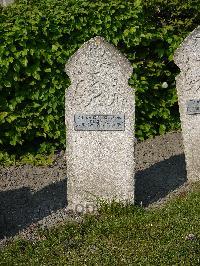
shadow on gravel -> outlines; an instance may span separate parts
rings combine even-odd
[[[185,158],[184,154],[173,156],[166,160],[159,162],[144,170],[137,172],[135,178],[136,178],[135,191],[135,200],[136,204],[141,204],[141,201],[143,206],[147,206],[152,203],[155,202],[164,197],[172,191],[176,189],[182,185],[187,180],[186,171]]]
[[[6,237],[13,236],[21,230],[25,228],[32,223],[36,222],[47,216],[51,214],[52,211],[56,211],[67,206],[67,181],[66,179],[59,182],[51,184],[45,187],[39,191],[33,194],[28,187],[24,187],[19,189],[0,192],[0,239],[6,236]]]
[[[67,206],[67,179],[64,180],[45,187],[36,193],[32,193],[29,187],[23,187],[19,189],[0,192],[0,239],[4,237],[14,236],[16,234],[21,230],[26,228],[30,224],[34,223],[51,214],[52,211],[56,211]],[[136,178],[135,191],[135,200],[136,204],[140,204],[142,202],[143,206],[147,206],[151,203],[155,202],[164,197],[170,192],[182,185],[186,180],[186,175],[185,158],[183,154],[174,156],[166,160],[159,162],[144,170],[137,172],[135,178]]]

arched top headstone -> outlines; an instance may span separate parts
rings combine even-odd
[[[119,52],[113,45],[109,43],[102,37],[97,36],[84,43],[78,50],[69,60],[65,67],[66,72],[69,76],[71,80],[78,79],[76,78],[81,78],[85,75],[91,75],[98,74],[100,71],[102,76],[107,74],[108,75],[118,74],[116,75],[123,74],[127,78],[131,77],[132,72],[132,68],[130,62],[126,59],[124,55]]]
[[[133,202],[134,198],[134,135],[135,113],[135,98],[134,89],[128,86],[128,80],[132,73],[132,68],[130,62],[112,45],[107,42],[101,37],[97,36],[82,45],[74,55],[69,60],[66,65],[66,72],[70,78],[72,84],[66,89],[65,100],[65,120],[67,131],[66,137],[67,142],[66,159],[67,157],[68,181],[68,207],[75,210],[79,207],[85,210],[89,206],[95,206],[97,198],[112,200],[129,201]]]
[[[66,90],[66,99],[72,102],[73,109],[75,108],[81,112],[94,112],[98,113],[115,112],[123,111],[126,107],[127,97],[124,96],[133,92],[132,88],[128,86],[128,80],[132,73],[132,67],[127,58],[123,55],[112,45],[107,42],[104,38],[98,36],[91,39],[82,45],[74,55],[70,58],[65,67],[66,72],[70,78],[72,85]]]
[[[194,67],[196,66],[196,62],[200,62],[200,26],[198,26],[183,42],[180,47],[176,50],[174,57],[174,60],[177,66],[182,70],[187,70],[188,67]]]

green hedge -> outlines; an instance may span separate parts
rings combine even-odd
[[[103,36],[106,40],[117,46],[127,57],[131,62],[134,69],[133,74],[130,80],[130,85],[136,87],[136,136],[141,140],[167,131],[176,129],[180,126],[175,85],[175,77],[179,71],[172,60],[174,51],[185,37],[200,23],[200,0],[183,1],[177,0],[130,1],[112,0],[101,1],[97,0],[37,0],[28,1],[20,0],[6,8],[1,8],[0,15],[0,120],[0,160],[4,160],[13,154],[18,156],[37,153],[48,153],[53,150],[63,149],[65,145],[64,100],[65,88],[69,86],[70,81],[64,71],[64,66],[68,59],[84,42],[97,35]]]

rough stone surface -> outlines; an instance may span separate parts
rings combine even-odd
[[[70,209],[86,212],[88,208],[94,208],[96,204],[97,199],[128,201],[133,202],[134,198],[134,135],[135,103],[134,90],[128,86],[128,80],[132,73],[132,68],[128,60],[113,46],[108,43],[101,37],[96,37],[85,43],[71,58],[66,65],[66,72],[69,76],[72,84],[66,91],[66,116],[67,138],[67,157],[68,179],[68,205]],[[92,115],[125,115],[125,131],[76,131],[74,127],[74,118],[75,114]]]
[[[188,101],[193,100],[200,100],[200,25],[186,38],[180,47],[176,52],[174,58],[175,62],[179,67],[181,71],[179,75],[176,80],[177,84],[177,89],[182,130],[183,135],[185,155],[186,156],[187,174],[188,179],[199,180],[200,178],[200,113],[191,114],[187,111]]]
[[[13,3],[15,1],[13,0],[0,0],[0,5],[4,6],[4,7],[8,6],[8,5]]]

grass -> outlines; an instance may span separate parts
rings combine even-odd
[[[98,215],[86,215],[81,223],[73,222],[68,222],[64,225],[51,229],[38,232],[41,240],[34,242],[19,239],[9,244],[0,251],[0,265],[146,265],[200,265],[200,184],[197,184],[194,190],[180,195],[169,202],[161,208],[147,209],[140,207],[129,205],[125,207],[117,203],[102,206]],[[193,237],[187,237],[193,233]]]

